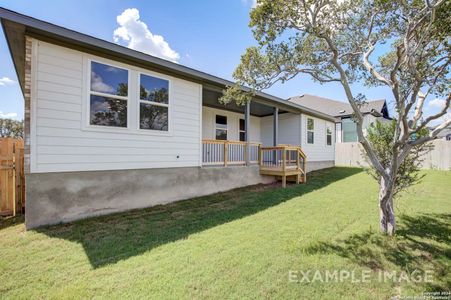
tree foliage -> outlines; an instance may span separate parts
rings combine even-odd
[[[23,121],[20,121],[9,119],[0,118],[0,136],[2,137],[23,138],[24,134],[24,125]]]
[[[394,232],[395,224],[393,208],[393,196],[396,178],[405,159],[419,146],[435,138],[439,132],[451,124],[451,116],[447,113],[451,104],[450,81],[451,48],[449,34],[451,26],[451,0],[261,0],[257,0],[258,5],[252,10],[250,23],[257,45],[247,49],[233,75],[236,80],[236,85],[225,90],[221,99],[223,103],[248,101],[257,91],[266,89],[278,82],[283,83],[296,77],[300,74],[306,74],[319,83],[335,82],[341,84],[354,113],[358,138],[379,179],[380,189],[381,229],[390,234]],[[352,89],[355,82],[365,83],[368,87],[381,86],[390,89],[395,113],[395,125],[387,161],[383,161],[363,130],[364,115],[360,110],[361,103],[365,101],[365,95],[356,95]],[[424,114],[425,100],[432,96],[443,99],[445,104],[439,112],[428,116]],[[430,130],[426,136],[421,134],[424,130],[444,117],[444,119]],[[244,90],[247,96],[239,96]]]
[[[395,178],[393,196],[395,196],[407,188],[419,182],[425,176],[420,174],[421,165],[424,160],[424,155],[433,149],[433,145],[429,144],[421,144],[412,148],[412,149],[400,165]],[[367,128],[367,137],[371,144],[379,160],[384,168],[389,168],[393,154],[393,149],[394,137],[396,126],[396,121],[384,122],[377,121]],[[367,172],[378,182],[381,180],[380,176],[370,163],[370,167]],[[428,129],[421,130],[416,138],[420,138],[428,135]]]

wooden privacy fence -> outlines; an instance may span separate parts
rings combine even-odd
[[[451,141],[447,141],[443,139],[438,139],[430,142],[434,149],[419,158],[422,160],[421,167],[425,169],[451,170]],[[363,167],[368,167],[368,164],[364,157],[364,152],[362,146],[358,143],[335,143],[335,165],[340,166]]]
[[[25,189],[24,166],[23,164],[24,160],[24,145],[23,140],[11,138],[0,138],[0,215],[4,216],[11,215],[15,215],[22,212],[25,206]]]

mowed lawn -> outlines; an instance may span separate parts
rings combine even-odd
[[[126,298],[181,299],[225,298],[324,299],[386,299],[392,296],[422,295],[424,291],[450,290],[451,282],[451,172],[427,171],[422,183],[413,187],[396,202],[399,230],[396,238],[381,237],[378,230],[377,185],[364,171],[354,168],[335,168],[313,173],[305,185],[290,185],[285,190],[276,185],[250,187],[162,206],[29,231],[19,222],[3,221],[0,231],[0,298]],[[370,272],[371,280],[362,284],[348,279],[343,282],[289,282],[289,270],[296,272],[312,270],[350,270],[358,278],[362,272]],[[433,271],[433,282],[379,281],[376,276],[380,271]]]

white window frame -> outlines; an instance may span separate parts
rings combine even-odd
[[[306,140],[307,144],[314,144],[315,142],[315,119],[310,117],[307,117],[306,120],[306,128],[307,136]],[[313,122],[313,130],[309,130],[308,127],[308,122],[310,118]],[[308,133],[311,132],[313,133],[313,143],[310,143],[308,137]]]
[[[115,61],[87,54],[83,54],[83,77],[82,94],[84,98],[82,102],[82,122],[81,130],[85,131],[111,133],[116,133],[153,136],[173,136],[172,116],[174,103],[169,106],[168,116],[169,118],[168,127],[168,131],[164,131],[139,128],[139,92],[138,77],[140,73],[169,81],[169,103],[174,102],[173,91],[173,78],[168,76],[145,69]],[[127,120],[127,127],[103,126],[90,124],[90,105],[91,63],[92,61],[128,70],[128,89]]]
[[[171,123],[171,114],[172,116],[171,109],[171,92],[172,88],[170,79],[162,76],[156,75],[150,72],[137,72],[137,100],[138,98],[137,105],[137,129],[142,132],[168,133],[170,133],[172,128]],[[168,130],[164,131],[165,130],[147,129],[140,129],[140,104],[143,103],[163,107],[168,107]],[[151,101],[146,100],[142,100],[140,97],[141,75],[143,75],[160,79],[168,81],[168,104]]]
[[[110,130],[128,130],[130,127],[130,118],[131,114],[130,111],[131,101],[130,101],[132,97],[131,92],[131,77],[132,70],[123,66],[110,62],[97,59],[87,59],[87,71],[86,75],[87,79],[87,83],[86,87],[87,93],[87,101],[86,115],[85,122],[88,124],[85,124],[87,128],[92,128],[109,131]],[[91,112],[91,95],[93,95],[116,99],[120,100],[127,101],[127,126],[123,127],[115,126],[107,126],[91,124],[90,120]],[[115,95],[99,92],[91,91],[91,82],[92,62],[93,62],[124,70],[126,70],[128,75],[127,78],[127,97]]]
[[[325,134],[326,132],[326,138],[325,142],[326,146],[329,146],[329,147],[333,145],[332,127],[331,125],[326,123],[326,129]],[[330,146],[329,144],[327,142],[327,138],[329,134],[328,133],[328,129],[330,130],[331,142]]]
[[[228,123],[229,125],[229,116],[221,114],[215,114],[214,121],[214,139],[217,140],[217,134],[216,136],[217,129],[224,130],[226,131],[226,141],[228,140],[229,136],[228,131],[229,133]],[[217,127],[216,117],[218,116],[225,117],[226,119],[226,129],[220,128]]]

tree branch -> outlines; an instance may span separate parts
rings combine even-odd
[[[374,51],[375,46],[376,45],[372,44],[368,47],[370,48],[364,53],[363,58],[363,63],[366,69],[379,81],[391,87],[393,86],[392,82],[384,77],[378,72],[375,69],[369,61],[369,57],[372,52]]]
[[[441,117],[445,115],[450,107],[451,101],[451,92],[446,99],[444,108],[438,113],[434,115],[432,115],[425,119],[418,128],[412,131],[412,133],[414,133],[418,132],[422,129],[426,127],[428,123]]]

